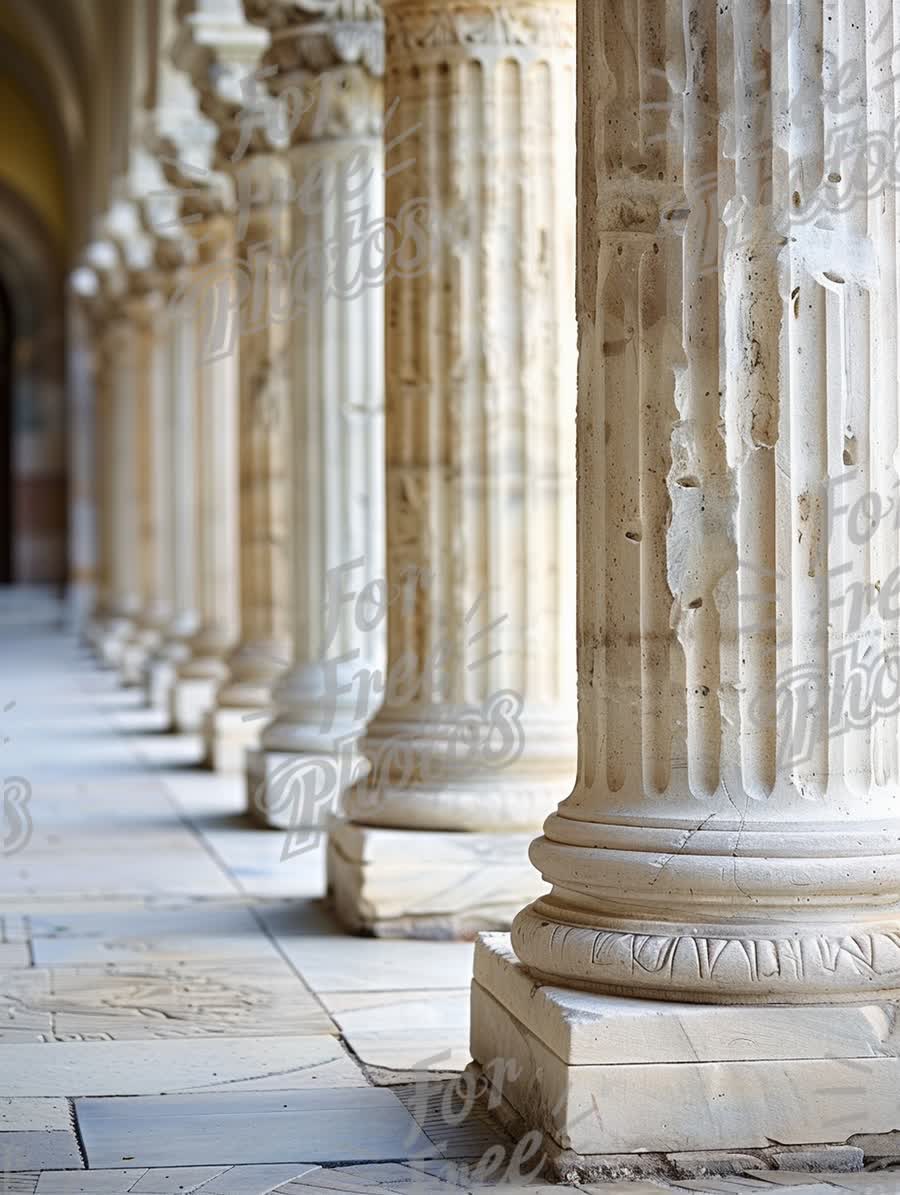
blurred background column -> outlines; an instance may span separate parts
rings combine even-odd
[[[384,582],[383,358],[383,193],[382,104],[383,30],[379,5],[367,1],[330,5],[325,13],[306,12],[286,0],[247,0],[247,16],[270,30],[272,44],[263,61],[273,72],[266,82],[285,107],[291,172],[290,229],[291,267],[278,281],[278,318],[288,320],[290,399],[285,430],[289,484],[290,585],[293,661],[274,689],[275,717],[263,731],[260,751],[248,753],[248,807],[265,825],[322,826],[351,777],[357,760],[356,742],[373,707],[342,687],[357,673],[384,668],[384,626],[365,627],[354,615],[352,603],[334,602],[334,579],[359,592],[369,581]]]

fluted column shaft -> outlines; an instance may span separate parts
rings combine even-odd
[[[275,318],[289,321],[291,391],[286,430],[288,457],[289,587],[293,660],[274,688],[275,717],[261,735],[261,753],[249,769],[250,802],[269,823],[304,818],[311,810],[283,808],[292,786],[285,783],[285,770],[297,776],[309,765],[320,814],[350,780],[356,741],[375,705],[358,702],[351,678],[384,667],[384,625],[364,629],[347,602],[332,621],[334,578],[349,576],[347,587],[358,590],[384,576],[383,354],[383,269],[370,260],[383,230],[383,155],[381,134],[380,13],[371,3],[357,25],[344,26],[339,19],[304,23],[275,32],[268,59],[279,68],[272,87],[304,96],[305,111],[293,131],[291,150],[290,260],[280,271]]]
[[[209,215],[190,230],[198,237],[198,288],[193,294],[195,346],[195,466],[196,572],[198,629],[189,642],[190,658],[179,666],[177,683],[173,695],[173,715],[176,726],[184,730],[198,729],[214,702],[216,691],[227,675],[226,659],[238,635],[238,578],[237,529],[238,509],[237,388],[239,346],[236,339],[219,335],[237,308],[232,290],[237,284],[234,269],[234,229],[232,216],[224,213]]]
[[[109,327],[109,419],[110,425],[109,454],[110,484],[108,493],[110,502],[110,612],[115,618],[133,621],[140,611],[140,579],[138,467],[138,331],[134,321],[125,314],[111,320]]]
[[[178,303],[171,300],[187,289],[185,278],[191,268],[183,267],[177,271],[173,281],[176,291],[169,300],[170,330],[169,348],[168,417],[172,428],[171,553],[169,564],[173,582],[173,616],[169,641],[177,654],[187,654],[187,641],[197,630],[197,504],[195,496],[197,449],[197,337],[194,306],[189,302]]]
[[[272,306],[288,249],[288,211],[278,186],[286,171],[286,164],[273,156],[252,155],[239,168],[238,193],[253,197],[242,217],[243,231],[237,254],[248,290],[240,309],[239,437],[240,535],[239,582],[241,641],[229,660],[230,679],[218,697],[221,705],[261,707],[269,700],[273,680],[287,666],[289,653],[285,484],[288,379],[286,358],[291,328],[283,319],[273,318]]]
[[[575,771],[574,642],[567,616],[574,603],[574,453],[575,329],[570,297],[574,284],[574,230],[569,197],[574,187],[574,4],[537,2],[476,5],[386,0],[386,139],[398,138],[386,160],[387,214],[399,230],[387,284],[387,570],[389,659],[384,703],[361,748],[373,766],[368,779],[348,796],[347,813],[357,823],[413,829],[511,831],[535,828],[569,786]]]
[[[148,651],[159,643],[170,605],[167,595],[167,555],[165,508],[169,492],[165,410],[165,314],[163,298],[152,282],[142,282],[140,291],[126,303],[126,310],[134,326],[135,343],[136,433],[136,489],[138,509],[138,556],[140,607],[134,628],[122,659],[122,679],[125,684],[139,684]]]
[[[579,5],[579,556],[578,561],[579,773],[574,792],[549,819],[531,857],[554,889],[517,918],[512,945],[532,973],[596,989],[675,999],[752,1002],[836,1001],[898,987],[900,971],[900,838],[897,706],[880,715],[877,664],[890,680],[898,629],[894,601],[872,601],[854,627],[857,590],[896,594],[898,553],[895,520],[877,516],[895,501],[898,444],[896,195],[871,158],[847,148],[830,160],[837,114],[826,84],[858,78],[854,143],[863,144],[896,127],[898,92],[881,65],[892,44],[893,25],[859,0],[833,5],[815,0],[791,15],[762,2],[723,7],[703,0],[635,6],[603,0]]]

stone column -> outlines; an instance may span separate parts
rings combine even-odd
[[[269,34],[245,20],[240,0],[206,1],[187,16],[176,44],[175,57],[190,75],[202,112],[212,121],[217,133],[215,163],[232,178],[235,188],[238,306],[234,318],[239,344],[239,569],[240,641],[227,660],[228,673],[204,722],[206,761],[217,770],[242,771],[247,748],[255,747],[270,710],[272,683],[290,662],[287,598],[285,439],[288,325],[272,307],[273,288],[279,276],[275,265],[287,255],[286,162],[273,151],[278,108],[258,78],[259,56],[269,44]]]
[[[104,658],[103,646],[106,640],[112,609],[112,527],[111,468],[112,464],[110,390],[111,361],[109,332],[104,302],[99,293],[91,305],[92,341],[94,348],[94,436],[89,464],[94,483],[96,506],[96,585],[94,606],[89,626],[88,639],[100,658]]]
[[[275,717],[262,733],[260,750],[248,753],[248,809],[266,825],[321,826],[354,772],[357,740],[374,705],[337,691],[354,673],[384,667],[384,627],[375,625],[366,630],[344,605],[333,626],[328,598],[335,578],[349,575],[358,588],[384,577],[383,439],[383,269],[372,267],[366,252],[377,257],[383,228],[382,81],[382,28],[380,10],[375,3],[348,5],[341,0],[323,20],[299,13],[293,4],[248,3],[247,15],[272,25],[272,45],[263,61],[277,70],[269,85],[288,104],[292,187],[289,201],[291,261],[280,268],[278,318],[289,320],[291,398],[284,435],[288,456],[289,582],[293,660],[274,690]]]
[[[104,486],[109,520],[107,528],[109,595],[108,620],[101,650],[104,661],[115,668],[121,665],[125,645],[135,626],[140,609],[140,565],[138,547],[138,496],[137,487],[138,399],[136,377],[137,351],[137,330],[132,320],[124,313],[111,317],[105,333],[107,361],[106,409],[108,432],[104,433],[104,452],[108,473]]]
[[[93,307],[99,284],[96,273],[86,265],[78,265],[68,276],[66,292],[67,384],[67,401],[69,498],[68,539],[69,573],[67,599],[73,626],[84,642],[91,643],[93,611],[99,607],[98,500],[98,480],[94,457],[97,438],[96,396],[98,385],[98,352],[93,315]]]
[[[229,672],[206,723],[207,760],[216,770],[243,771],[247,749],[256,748],[271,707],[273,683],[290,662],[286,489],[288,373],[287,357],[291,326],[271,308],[280,279],[278,261],[286,258],[289,215],[284,199],[285,163],[271,154],[254,154],[243,161],[236,172],[242,231],[238,257],[249,289],[240,309],[239,444],[239,511],[240,545],[239,586],[241,641],[227,661]]]
[[[156,494],[160,501],[157,518],[164,531],[159,540],[165,551],[160,570],[170,613],[159,645],[148,659],[143,674],[147,704],[162,711],[169,710],[177,666],[188,659],[190,651],[188,644],[198,627],[196,574],[197,562],[196,460],[197,360],[195,313],[191,302],[179,302],[180,296],[190,292],[190,267],[186,264],[187,244],[167,243],[160,265],[165,309],[162,313],[163,359],[159,362],[162,378],[162,417],[158,429],[165,481]]]
[[[130,301],[128,309],[135,326],[136,356],[138,541],[141,607],[134,629],[123,651],[121,677],[125,685],[141,685],[149,653],[159,645],[171,612],[171,602],[168,592],[169,521],[167,508],[171,492],[167,409],[167,343],[168,317],[157,278],[149,277],[140,283],[145,290]]]
[[[237,411],[238,343],[232,334],[235,276],[233,219],[227,212],[204,212],[201,222],[190,226],[199,248],[197,289],[186,306],[194,308],[196,388],[196,451],[197,603],[199,626],[189,642],[190,657],[179,666],[171,697],[173,724],[178,731],[199,731],[228,672],[226,660],[236,641],[238,632],[237,585],[237,498],[238,494]]]
[[[387,282],[387,574],[389,659],[384,703],[361,745],[372,771],[346,798],[347,822],[334,830],[329,843],[329,884],[338,912],[348,926],[381,934],[452,935],[508,926],[517,908],[542,888],[526,857],[529,839],[570,786],[575,772],[574,549],[574,411],[575,405],[574,220],[569,197],[574,188],[574,3],[455,4],[386,0],[386,139],[395,145],[387,157],[387,214],[399,231]]]
[[[896,518],[898,456],[896,127],[899,94],[889,69],[893,24],[862,4],[721,5],[695,0],[628,5],[602,0],[579,5],[578,517],[579,770],[573,793],[546,822],[531,858],[553,890],[518,914],[509,948],[499,936],[478,945],[473,1002],[472,1056],[487,1069],[505,1059],[504,1097],[559,1150],[592,1155],[816,1144],[895,1128],[899,1118],[896,991],[900,985],[900,768],[896,692],[898,556]],[[889,135],[889,159],[869,151]]]

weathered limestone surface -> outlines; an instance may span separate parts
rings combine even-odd
[[[477,945],[472,1001],[472,1051],[493,1084],[496,1099],[502,1097],[532,1126],[543,1129],[550,1155],[559,1158],[568,1150],[569,1161],[587,1172],[607,1155],[748,1149],[843,1142],[867,1123],[875,1133],[888,1132],[900,1115],[900,1063],[893,1005],[889,1001],[846,1004],[825,1009],[794,1006],[728,1008],[578,993],[556,986],[536,986],[535,979],[513,955],[506,935],[485,935]]]
[[[897,123],[897,88],[877,84],[893,44],[891,22],[855,3],[774,7],[654,2],[639,9],[605,0],[579,7],[578,501],[579,772],[573,793],[547,821],[531,857],[553,889],[516,917],[502,983],[477,987],[472,1052],[479,1062],[511,1051],[523,1067],[509,1100],[528,1120],[580,1154],[842,1141],[852,1132],[882,1132],[898,1118],[893,1017],[900,980],[900,842],[897,711],[885,697],[895,666],[897,558],[892,496],[898,478],[895,170],[881,174],[865,146]],[[673,1069],[665,1034],[640,1061],[605,1067],[583,1041],[562,1059],[548,1046],[572,997],[557,991],[523,1009],[521,993],[536,981],[588,991],[579,1015],[595,1036],[628,1020],[632,998],[740,1006],[749,1026],[762,1014],[747,1006],[791,1005],[791,1027],[774,1043],[748,1032],[749,1059],[734,1059],[720,1029],[706,1035],[712,1051]],[[864,1100],[833,1102],[848,1072],[847,1043],[855,1038]],[[823,1031],[813,1057],[795,1057],[797,1034],[808,1034],[811,1010]],[[830,137],[848,104],[857,124],[850,146]],[[731,1009],[704,1010],[711,1027],[730,1023]],[[602,1116],[587,1114],[592,1094]]]
[[[574,188],[574,3],[455,4],[386,0],[386,137],[397,139],[387,158],[387,214],[415,242],[419,262],[390,272],[387,283],[387,565],[389,661],[383,703],[361,746],[372,770],[346,797],[348,824],[333,830],[330,881],[337,907],[349,922],[384,932],[395,917],[443,932],[447,924],[503,927],[520,892],[537,890],[523,853],[516,880],[507,864],[507,900],[493,898],[487,921],[464,886],[471,865],[461,844],[457,885],[443,884],[441,908],[425,878],[431,865],[445,873],[447,831],[502,835],[518,847],[571,785],[575,767],[574,638],[565,621],[574,587],[574,455],[575,329],[570,313],[574,265],[574,224],[567,198]],[[405,875],[374,875],[390,855],[378,843],[388,828],[391,842],[409,830]],[[389,895],[393,882],[408,895],[405,910]]]
[[[290,186],[284,205],[290,217],[290,270],[279,266],[275,317],[287,323],[291,392],[282,437],[287,451],[290,599],[293,658],[274,689],[275,716],[262,733],[260,751],[248,753],[248,810],[265,825],[283,825],[296,815],[304,825],[322,824],[357,767],[356,742],[375,703],[359,700],[352,678],[384,668],[384,627],[361,628],[348,602],[335,611],[331,579],[355,562],[345,587],[359,590],[384,575],[383,274],[377,259],[383,254],[382,47],[381,11],[373,0],[332,3],[324,13],[307,12],[281,0],[253,0],[244,6],[249,18],[270,28],[273,43],[262,61],[276,70],[268,85],[288,106]]]

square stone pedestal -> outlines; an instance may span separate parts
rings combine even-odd
[[[144,690],[147,704],[150,708],[162,711],[171,711],[171,695],[176,676],[176,666],[174,662],[168,659],[151,657],[146,661],[143,672],[143,678]]]
[[[203,677],[177,677],[171,691],[171,711],[173,728],[180,733],[194,733],[202,730],[205,716],[213,707],[217,690],[220,683],[218,679]]]
[[[340,791],[330,780],[317,756],[301,755],[258,748],[246,751],[247,812],[260,826],[273,829],[299,831],[306,829],[324,830],[338,811]],[[335,768],[334,775],[339,775],[339,768]]]
[[[659,1165],[679,1167],[677,1155],[705,1151],[751,1152],[764,1163],[776,1149],[844,1144],[856,1134],[883,1134],[900,1127],[900,1029],[894,1028],[898,1005],[889,1001],[825,1006],[712,1006],[595,995],[536,982],[516,959],[506,934],[487,934],[477,942],[472,993],[471,1052],[492,1085],[492,1097],[518,1125],[543,1131],[546,1151],[560,1172],[592,1175],[626,1167],[623,1155],[660,1154]]]
[[[258,709],[221,707],[210,711],[205,715],[203,727],[205,762],[212,770],[219,772],[243,772],[246,767],[246,751],[258,748],[261,731],[266,724],[266,717],[261,717]]]
[[[147,660],[149,650],[147,644],[139,640],[127,642],[123,648],[120,665],[120,675],[121,683],[126,687],[136,687],[142,684],[144,666]]]
[[[548,890],[527,857],[533,832],[511,834],[399,830],[342,822],[333,826],[328,841],[327,868],[329,898],[342,922],[350,931],[371,933],[381,937],[470,938],[481,930],[507,928],[520,908]]]

